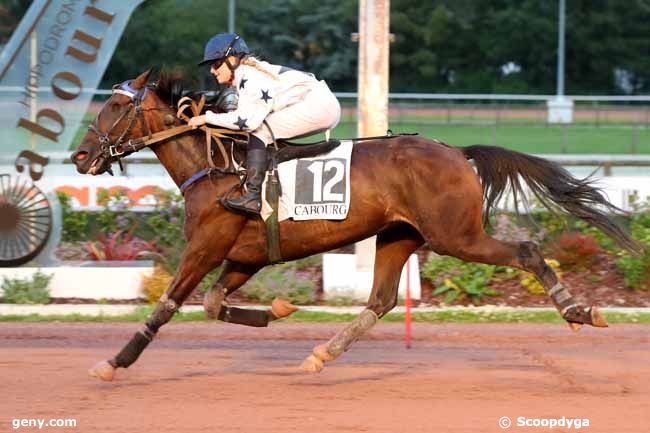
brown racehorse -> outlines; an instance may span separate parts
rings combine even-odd
[[[543,159],[493,146],[452,147],[436,141],[414,136],[356,142],[352,154],[351,175],[352,192],[348,218],[342,221],[284,221],[280,223],[281,254],[284,259],[293,260],[340,247],[377,235],[373,287],[365,311],[326,343],[316,347],[301,365],[305,371],[321,371],[324,362],[335,360],[357,339],[396,305],[400,273],[409,256],[426,242],[436,253],[474,262],[515,267],[535,274],[565,320],[576,330],[583,324],[602,327],[608,325],[596,307],[586,307],[577,303],[544,260],[539,248],[532,242],[504,242],[491,237],[484,231],[484,218],[509,186],[521,195],[524,191],[521,179],[544,204],[580,218],[601,229],[627,249],[637,251],[638,246],[625,231],[612,222],[605,212],[617,211],[588,180],[577,180],[559,166]],[[216,175],[193,184],[185,193],[186,218],[185,233],[187,244],[173,281],[142,330],[138,331],[115,358],[101,362],[91,370],[91,374],[104,380],[112,380],[116,367],[126,368],[134,362],[163,324],[167,323],[206,274],[225,262],[225,268],[214,288],[220,293],[230,294],[268,263],[265,227],[261,219],[230,212],[222,207],[217,200],[240,181],[234,175]],[[80,173],[97,175],[107,171],[120,156],[111,156],[105,151],[111,144],[130,138],[135,139],[183,124],[174,115],[169,89],[172,83],[161,80],[157,88],[147,88],[148,71],[125,85],[131,92],[116,92],[105,104],[72,158]],[[178,187],[208,165],[204,134],[193,131],[156,144],[153,150]],[[474,160],[476,172],[468,160]]]

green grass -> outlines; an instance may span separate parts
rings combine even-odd
[[[431,312],[413,313],[412,318],[413,322],[426,323],[564,323],[557,312],[551,311],[476,311],[460,309],[453,309]],[[61,321],[72,322],[143,322],[152,311],[152,307],[140,307],[134,313],[117,316],[90,316],[78,314],[60,315],[12,315],[0,316],[0,322],[14,321],[35,322]],[[299,311],[283,322],[351,322],[358,314],[349,313],[341,314],[318,312],[309,312]],[[603,314],[611,324],[622,323],[635,323],[650,324],[650,313],[629,313],[607,312]],[[204,312],[178,313],[173,320],[178,321],[205,321]],[[404,322],[404,313],[390,313],[381,320],[388,322]]]
[[[537,311],[533,312],[527,311],[518,312],[506,311],[491,311],[493,312],[458,310],[445,310],[434,312],[413,313],[412,322],[429,323],[564,323],[559,314],[553,311]],[[356,318],[357,314],[340,314],[313,312],[303,312],[299,311],[284,321],[301,322],[348,322]],[[604,314],[609,323],[650,323],[650,313],[619,313],[609,312]],[[405,318],[404,313],[390,313],[380,320],[388,322],[403,322]]]
[[[520,125],[516,122],[494,125],[487,124],[481,125],[472,120],[466,124],[449,124],[443,121],[435,122],[434,118],[409,117],[394,117],[388,125],[394,132],[416,132],[427,138],[435,138],[453,145],[494,144],[526,153],[555,154],[565,153],[572,154],[650,154],[650,128],[623,126],[601,126],[574,124],[566,127],[541,123],[526,125]],[[357,137],[357,125],[353,118],[345,117],[331,135],[336,138],[346,138]],[[0,131],[8,146],[16,152],[23,149],[28,143],[23,144],[24,138],[13,131]],[[81,139],[87,131],[87,123],[93,119],[94,115],[86,114],[84,122],[76,132],[68,150],[76,149]],[[59,145],[49,143],[46,149],[37,147],[37,151],[65,150]],[[310,142],[322,138],[322,134],[297,141]],[[41,145],[43,140],[38,140]]]
[[[561,126],[531,126],[505,125],[491,126],[434,124],[430,123],[409,122],[393,123],[389,126],[394,133],[405,132],[417,132],[424,137],[437,139],[453,145],[494,144],[511,149],[528,153],[555,154],[565,153],[574,154],[631,154],[650,154],[650,129],[644,128],[638,129],[617,127],[569,126],[565,128]],[[333,131],[333,137],[346,138],[357,136],[355,122],[343,122]]]

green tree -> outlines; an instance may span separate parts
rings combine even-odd
[[[241,32],[249,45],[259,56],[271,62],[314,73],[318,78],[326,80],[336,91],[352,90],[356,87],[357,45],[351,41],[351,33],[357,29],[357,0],[277,0],[270,3],[258,1],[249,1],[242,6],[241,13],[245,19]]]
[[[643,0],[626,1],[604,0],[595,1],[577,0],[570,2],[571,7],[567,11],[567,87],[573,93],[642,93],[650,90],[650,35],[647,25],[650,19],[650,2]]]
[[[136,76],[148,68],[158,69],[162,67],[181,73],[197,87],[205,87],[212,83],[207,70],[195,65],[202,59],[204,43],[213,35],[225,29],[227,25],[227,0],[147,0],[133,14],[111,61],[102,81],[102,86],[108,87],[116,83]]]
[[[396,42],[391,44],[390,81],[391,91],[534,93],[555,93],[556,83],[558,1],[520,0],[438,0],[429,3],[418,0],[391,0],[391,32],[396,35]],[[237,30],[260,57],[274,63],[312,72],[329,82],[335,91],[355,90],[358,46],[350,40],[350,34],[357,31],[358,4],[357,0],[275,0],[271,2],[249,0],[237,2]],[[567,2],[566,57],[566,93],[647,93],[650,89],[650,33],[646,30],[650,17],[650,0],[574,0]],[[184,73],[192,82],[192,86],[205,88],[215,85],[206,68],[196,68],[196,62],[201,59],[203,46],[210,36],[226,29],[228,1],[224,0],[148,0],[135,11],[103,80],[103,87],[134,76],[146,68],[163,66]]]
[[[3,0],[0,4],[0,46],[6,44],[23,16],[31,4],[31,0]]]

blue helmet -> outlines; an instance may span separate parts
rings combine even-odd
[[[244,40],[238,35],[234,33],[219,33],[212,37],[206,44],[204,50],[204,59],[198,64],[201,65],[207,64],[231,55],[243,55],[250,54],[250,51]]]

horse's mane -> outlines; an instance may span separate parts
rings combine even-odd
[[[165,71],[161,71],[158,81],[153,86],[156,94],[165,102],[171,106],[175,106],[179,99],[181,98],[185,83],[183,75],[179,73],[170,73]]]

